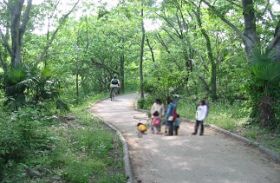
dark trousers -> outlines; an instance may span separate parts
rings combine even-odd
[[[174,129],[175,135],[178,135],[179,126],[174,126]]]
[[[168,121],[167,123],[169,128],[168,135],[173,135],[173,129],[174,131],[173,126],[173,121]]]
[[[197,134],[199,126],[201,126],[200,129],[200,135],[203,135],[204,133],[204,126],[203,121],[196,120],[195,128],[194,131],[193,135],[194,133],[194,135]]]

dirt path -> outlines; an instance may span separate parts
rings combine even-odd
[[[206,128],[204,136],[191,136],[193,128],[192,124],[182,122],[178,136],[168,136],[154,135],[149,132],[141,138],[138,138],[136,132],[136,124],[140,121],[145,121],[146,115],[133,109],[133,104],[136,97],[135,93],[130,95],[118,96],[115,101],[105,100],[93,106],[92,112],[101,117],[115,126],[121,131],[128,143],[129,147],[129,152],[135,179],[144,183],[280,183],[280,166],[272,162],[256,149],[248,147],[244,144],[229,137]]]

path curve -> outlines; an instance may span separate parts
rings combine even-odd
[[[154,135],[149,132],[141,138],[138,138],[136,132],[136,124],[140,121],[144,122],[147,117],[145,113],[134,110],[134,104],[137,94],[131,94],[116,97],[115,101],[105,100],[95,104],[92,108],[92,112],[106,121],[117,127],[124,136],[129,146],[129,154],[135,178],[138,182],[147,183],[280,183],[280,165],[269,160],[265,155],[241,142],[206,128],[204,136],[191,136],[193,128],[192,124],[182,122],[178,136],[168,136]]]

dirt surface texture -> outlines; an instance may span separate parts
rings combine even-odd
[[[206,128],[204,136],[191,135],[193,128],[193,124],[185,122],[181,123],[178,136],[168,136],[152,134],[150,129],[146,134],[139,138],[136,131],[136,126],[138,122],[147,122],[148,118],[146,114],[135,110],[134,105],[137,95],[135,94],[127,94],[129,95],[117,96],[114,101],[106,100],[99,102],[92,107],[92,113],[115,126],[124,136],[128,144],[129,153],[135,182],[150,183],[280,183],[280,165],[275,163],[256,149],[249,146],[237,140]]]

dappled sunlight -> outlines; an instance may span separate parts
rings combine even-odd
[[[279,177],[280,181],[279,169],[271,169],[271,164],[263,158],[259,152],[246,146],[242,143],[210,129],[206,127],[204,136],[194,135],[190,135],[193,131],[193,123],[181,122],[178,136],[166,136],[163,134],[152,134],[150,129],[139,138],[137,134],[136,124],[139,122],[147,123],[149,120],[145,113],[133,110],[133,100],[136,95],[126,95],[124,96],[118,96],[118,102],[113,102],[106,100],[95,105],[92,110],[97,113],[106,121],[112,124],[121,131],[128,143],[129,147],[129,151],[134,169],[136,178],[146,183],[152,182],[167,183],[175,182],[178,183],[192,183],[196,182],[211,183],[232,183],[265,182],[269,179],[268,174],[263,172],[268,172],[275,177]],[[162,131],[164,131],[165,126],[162,126]],[[263,163],[269,163],[264,167]],[[258,168],[262,165],[262,169]]]

